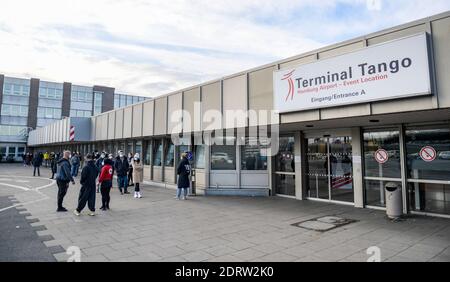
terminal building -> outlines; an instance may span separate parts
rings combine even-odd
[[[386,204],[384,187],[388,183],[395,183],[402,190],[403,213],[450,217],[450,12],[441,14],[343,42],[154,98],[87,118],[68,118],[30,132],[28,146],[41,151],[71,149],[86,153],[95,150],[137,152],[141,154],[145,165],[144,177],[149,183],[170,188],[176,185],[176,168],[181,151],[192,151],[195,174],[192,178],[192,188],[197,194],[216,195],[279,196],[308,201],[319,201],[362,208],[385,209]],[[180,140],[173,138],[181,134]]]
[[[20,161],[22,155],[26,149],[27,137],[29,131],[36,128],[43,127],[64,117],[90,117],[97,114],[142,101],[148,98],[115,93],[115,88],[100,86],[84,86],[74,85],[68,82],[58,83],[43,81],[36,78],[26,79],[14,77],[10,77],[0,74],[0,154],[2,157],[1,161],[9,160]]]

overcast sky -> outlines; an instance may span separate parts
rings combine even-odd
[[[218,0],[192,1],[172,0],[168,1],[136,0],[0,0],[0,73],[10,76],[33,77],[59,82],[67,81],[83,85],[105,85],[115,87],[117,92],[155,96],[244,70],[378,30],[450,10],[450,0],[272,0]]]

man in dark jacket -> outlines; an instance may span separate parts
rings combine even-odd
[[[74,211],[75,215],[79,216],[81,212],[87,204],[90,211],[89,216],[95,216],[95,209],[96,187],[96,181],[99,171],[95,164],[93,154],[87,154],[85,158],[86,163],[83,168],[81,173],[81,177],[80,181],[81,187],[78,200],[78,208]]]
[[[58,193],[57,202],[58,207],[57,212],[67,212],[67,209],[63,207],[63,200],[67,192],[68,186],[69,188],[69,183],[76,184],[71,174],[71,166],[69,161],[70,155],[70,151],[65,151],[62,158],[57,162],[57,173],[56,177],[58,189]]]
[[[127,178],[129,168],[129,164],[127,159],[123,152],[124,151],[119,151],[116,159],[114,163],[114,169],[116,172],[118,180],[118,186],[121,194],[130,194],[127,190],[128,183]],[[124,192],[121,192],[123,188]]]
[[[81,162],[80,157],[76,152],[73,152],[72,156],[70,162],[71,160],[71,173],[72,177],[77,177],[80,165]]]
[[[178,187],[177,192],[175,199],[181,199],[186,200],[189,187],[190,187],[190,180],[189,175],[190,177],[191,168],[190,164],[187,158],[187,153],[183,153],[181,157],[181,161],[178,166],[177,171],[178,176],[179,174],[177,185],[178,183]],[[183,191],[183,195],[182,197],[182,193]]]
[[[42,165],[43,159],[40,153],[36,153],[33,158],[32,160],[33,168],[34,166],[33,176],[36,176],[36,169],[38,173],[38,176],[40,176],[40,166]]]

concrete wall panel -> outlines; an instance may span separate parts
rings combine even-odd
[[[179,93],[168,96],[168,134],[177,133],[181,133],[182,131],[182,126],[180,126],[180,125],[182,121],[182,116],[183,98],[182,93]]]
[[[222,128],[222,112],[221,107],[222,102],[221,91],[222,85],[221,87],[221,82],[217,82],[212,84],[206,85],[202,87],[202,129],[206,129],[213,130]],[[210,122],[205,122],[205,112],[208,119],[214,117],[218,118]]]
[[[152,100],[147,102],[143,103],[143,136],[152,136],[153,134],[153,130],[154,110],[154,101]]]
[[[130,106],[124,109],[124,114],[123,133],[123,138],[131,138],[132,134],[133,122],[133,107]]]
[[[154,113],[155,111],[154,120],[154,135],[165,135],[167,131],[167,97],[163,97],[161,98],[155,99],[155,108]]]
[[[142,104],[138,104],[134,106],[133,105],[133,109],[132,128],[133,128],[132,133],[132,137],[141,137],[142,135],[142,128],[143,110],[143,106]]]

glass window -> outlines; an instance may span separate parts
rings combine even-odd
[[[124,95],[120,95],[120,107],[122,107],[126,106],[126,96]]]
[[[211,170],[236,170],[236,145],[215,145],[215,144],[211,146]],[[223,144],[227,144],[224,139]]]
[[[151,141],[147,141],[146,144],[145,156],[144,161],[144,165],[150,165],[151,163]]]
[[[119,108],[120,106],[120,99],[119,95],[114,95],[114,108]]]
[[[3,94],[7,95],[11,95],[12,91],[12,84],[8,83],[6,83],[5,81],[4,86]]]
[[[295,196],[295,176],[291,175],[287,175],[283,174],[284,175],[275,174],[276,180],[276,194],[291,196]]]
[[[195,168],[201,169],[205,169],[205,145],[197,145],[195,148]]]
[[[364,132],[364,150],[365,172],[365,176],[372,177],[401,178],[400,158],[399,131],[385,131]]]
[[[126,96],[126,105],[131,105],[133,103],[132,98],[132,96]]]
[[[137,152],[142,160],[143,155],[142,154],[142,141],[137,141],[135,145],[135,152],[136,154]]]
[[[162,160],[163,146],[160,140],[156,140],[158,141],[155,141],[155,145],[154,150],[155,150],[153,154],[153,165],[156,166],[162,166]]]
[[[450,129],[447,124],[446,126],[420,127],[408,128],[406,131],[406,144],[407,158],[408,178],[427,180],[441,180],[450,181]]]
[[[173,143],[169,141],[169,143],[167,146],[166,152],[165,155],[165,166],[168,167],[174,167],[174,155],[175,147]]]
[[[442,183],[443,184],[431,183],[409,183],[410,206],[413,210],[418,211],[432,213],[445,214],[450,215],[450,185]]]
[[[267,154],[266,149],[260,146],[256,145],[250,145],[246,144],[248,145],[241,146],[241,170],[267,170]]]
[[[372,206],[386,207],[385,200],[385,187],[388,182],[391,183],[391,181],[366,180],[365,183],[365,201],[367,205]],[[399,185],[401,188],[401,182],[393,182]]]
[[[295,145],[294,137],[280,137],[279,140],[279,151],[275,159],[275,165],[276,171],[281,172],[295,172],[294,143]]]
[[[16,105],[14,105],[2,104],[1,109],[1,114],[4,116],[27,117],[28,115],[28,106]]]
[[[134,142],[131,141],[127,142],[127,149],[125,153],[128,155],[130,152],[134,157],[133,147],[133,143]]]

